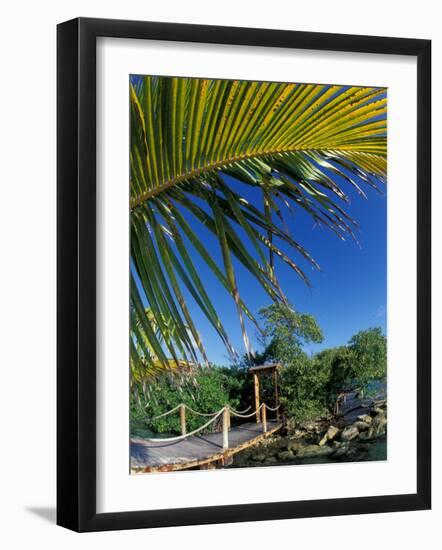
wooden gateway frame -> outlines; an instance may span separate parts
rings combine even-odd
[[[260,376],[263,374],[270,374],[272,377],[274,385],[275,397],[275,407],[279,406],[279,392],[278,388],[280,364],[276,363],[250,367],[249,372],[253,375],[254,381],[255,408],[256,412],[256,422],[261,423],[260,400]],[[276,418],[279,422],[279,407],[276,410]],[[265,409],[263,409],[263,413],[265,414]]]

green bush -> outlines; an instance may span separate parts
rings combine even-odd
[[[327,367],[309,358],[305,353],[301,352],[282,368],[280,377],[281,387],[281,391],[280,396],[284,414],[288,417],[298,421],[306,420],[318,417],[327,413],[327,403],[325,389],[328,379],[329,372]]]
[[[180,424],[179,411],[155,420],[151,419],[166,412],[182,403],[201,413],[211,413],[217,411],[227,404],[235,408],[239,405],[239,400],[232,396],[239,393],[240,382],[236,377],[229,374],[229,369],[212,366],[199,368],[194,374],[178,380],[175,376],[165,373],[155,380],[150,381],[145,393],[140,388],[138,392],[139,400],[134,397],[131,398],[131,433],[142,435],[149,431],[154,433],[171,434],[180,433]],[[186,426],[188,433],[204,424],[209,419],[186,411]]]

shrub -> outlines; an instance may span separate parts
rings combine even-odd
[[[150,382],[145,392],[139,390],[139,403],[135,398],[131,398],[131,432],[137,434],[149,430],[155,433],[174,434],[180,432],[180,426],[179,411],[155,420],[150,419],[166,412],[182,403],[201,413],[211,413],[217,411],[227,404],[235,408],[239,403],[239,399],[230,396],[238,392],[238,380],[233,376],[229,375],[228,369],[212,366],[199,368],[193,375],[177,381],[176,377],[165,373]],[[186,411],[186,424],[188,433],[204,424],[209,419]]]

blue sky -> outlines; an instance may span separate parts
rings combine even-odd
[[[330,171],[326,174],[345,190],[351,201],[349,205],[341,204],[349,215],[359,223],[359,228],[356,232],[358,243],[349,237],[343,242],[327,228],[315,226],[311,217],[301,209],[294,207],[294,214],[288,214],[286,219],[292,237],[307,249],[321,266],[321,271],[313,270],[303,258],[295,255],[293,250],[278,242],[277,245],[304,269],[313,285],[309,289],[295,272],[285,263],[276,259],[276,274],[284,292],[297,311],[314,315],[324,334],[324,343],[306,346],[306,351],[312,353],[321,349],[345,344],[357,331],[378,325],[386,332],[386,196],[371,188],[362,181],[358,181],[367,195],[367,199],[362,198],[341,179]],[[245,351],[237,311],[233,300],[188,243],[189,249],[210,298],[238,353],[242,355]],[[182,291],[195,324],[200,332],[209,360],[217,364],[228,364],[230,360],[220,339],[183,285]],[[270,304],[271,300],[259,284],[242,265],[234,261],[237,283],[242,299],[256,317],[260,308]],[[186,212],[181,211],[219,265],[223,265],[222,257],[218,242],[212,234]],[[245,185],[228,176],[222,176],[230,187],[251,202],[262,208],[262,197],[259,189]],[[248,323],[248,334],[255,349],[260,349],[254,325]],[[141,77],[132,75],[132,81],[135,85]],[[244,232],[236,231],[244,238],[244,242],[249,243]],[[334,195],[333,200],[340,201]]]
[[[386,197],[372,188],[363,187],[368,199],[361,198],[347,186],[346,190],[352,202],[345,209],[359,224],[357,235],[359,244],[350,238],[343,242],[327,228],[315,226],[311,217],[298,208],[287,219],[292,236],[309,251],[321,266],[322,271],[312,270],[302,258],[297,258],[311,280],[312,288],[308,288],[300,278],[283,262],[276,262],[277,275],[288,298],[298,311],[313,314],[323,330],[325,338],[322,344],[306,346],[306,351],[312,353],[324,348],[345,344],[351,336],[360,330],[380,325],[385,331],[386,325]],[[238,353],[242,354],[244,349],[238,317],[233,301],[217,281],[204,263],[194,256],[196,265],[223,323],[227,330]],[[229,364],[229,359],[222,343],[201,312],[188,295],[189,308],[203,339],[209,360],[217,364]],[[240,294],[250,309],[256,314],[260,308],[271,303],[265,292],[243,267],[236,262],[235,267]],[[210,250],[214,258],[222,265],[221,253],[215,239],[198,224],[194,226],[206,247]],[[248,332],[255,349],[260,349],[254,325],[248,324]],[[227,176],[226,180],[233,188],[238,187],[243,194],[246,186]]]

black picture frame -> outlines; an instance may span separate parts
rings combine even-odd
[[[431,505],[431,383],[430,379],[431,339],[430,251],[431,203],[430,165],[431,161],[431,40],[330,34],[292,31],[98,19],[80,18],[58,24],[57,131],[58,186],[57,349],[57,524],[78,532],[293,518],[419,510],[429,509]],[[405,55],[417,57],[417,358],[417,493],[366,497],[219,506],[110,513],[96,513],[96,304],[96,160],[96,37],[108,37],[238,45],[295,48],[330,51]]]

